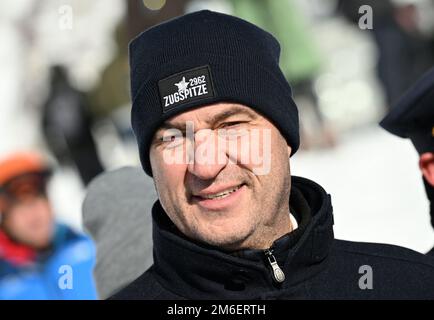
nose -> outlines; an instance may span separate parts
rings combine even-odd
[[[225,146],[220,139],[218,135],[215,131],[208,129],[201,130],[195,133],[194,142],[194,147],[190,150],[193,152],[192,159],[188,165],[188,171],[193,175],[201,179],[206,180],[215,178],[219,173],[228,163],[228,157],[225,150]]]

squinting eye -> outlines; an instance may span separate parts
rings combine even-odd
[[[184,138],[180,135],[166,135],[161,137],[161,141],[166,142],[173,142],[175,141]]]
[[[224,128],[233,127],[244,123],[246,122],[238,121],[235,121],[231,122],[223,123],[221,127]]]
[[[173,148],[183,144],[184,140],[184,138],[182,134],[180,133],[169,133],[165,135],[164,134],[161,138],[161,141],[165,144],[167,148]]]
[[[219,134],[219,136],[227,138],[236,138],[245,135],[246,132],[248,132],[247,122],[245,121],[232,121],[230,122],[226,122],[222,124],[218,130]]]

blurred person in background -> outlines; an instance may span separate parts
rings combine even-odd
[[[145,174],[140,167],[124,167],[119,169],[109,171],[96,177],[88,186],[85,199],[83,203],[83,222],[85,229],[95,242],[97,254],[94,275],[99,298],[106,299],[126,286],[148,269],[153,264],[152,241],[152,221],[151,216],[145,213],[144,209],[151,208],[158,198],[155,191],[153,180]]]
[[[232,0],[234,15],[257,25],[274,35],[279,41],[281,45],[281,56],[279,64],[288,82],[292,84],[294,96],[294,100],[298,103],[301,121],[301,148],[306,149],[313,147],[333,147],[336,143],[335,134],[326,119],[318,103],[318,99],[313,84],[321,69],[322,57],[308,28],[306,19],[293,0],[280,1],[268,0]],[[307,127],[308,118],[315,124]]]
[[[89,238],[75,232],[65,225],[56,223],[46,192],[47,184],[51,171],[39,155],[32,153],[17,153],[0,161],[0,299],[96,299],[96,292],[92,276],[92,270],[94,263],[94,246]]]
[[[371,31],[378,50],[377,75],[384,88],[386,99],[386,106],[389,110],[396,102],[405,90],[409,88],[423,73],[427,71],[434,61],[434,55],[432,51],[429,37],[423,35],[419,28],[419,18],[416,5],[418,1],[410,0],[383,0],[379,1],[371,0],[338,0],[338,11],[349,21],[358,27],[359,21],[362,16],[358,9],[367,4],[372,8],[372,13],[373,25]]]
[[[129,111],[130,98],[129,93],[129,88],[128,43],[141,32],[163,21],[183,14],[188,0],[166,1],[168,2],[160,1],[165,5],[158,9],[153,10],[146,6],[154,2],[150,1],[127,0],[127,5],[126,18],[119,24],[118,24],[114,33],[114,38],[117,46],[116,53],[111,61],[105,68],[101,74],[100,81],[86,95],[90,111],[95,118],[103,118],[110,117],[117,110],[123,107],[127,106]],[[133,138],[131,129],[128,125],[128,129],[124,128],[118,128],[122,137]],[[159,1],[154,1],[155,6]]]
[[[104,169],[100,161],[91,130],[93,119],[89,110],[87,101],[84,94],[76,89],[71,85],[65,68],[61,66],[54,66],[51,70],[51,79],[50,92],[43,108],[43,131],[48,145],[60,164],[74,164],[77,168],[80,176],[84,185],[87,185],[95,176],[104,171]]]
[[[419,155],[419,167],[421,171],[424,185],[430,205],[431,224],[434,228],[434,67],[429,71],[403,95],[394,108],[386,116],[381,122],[380,125],[389,132],[403,138],[408,138],[410,139]],[[434,256],[434,248],[427,253]]]

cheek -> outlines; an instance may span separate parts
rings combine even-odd
[[[169,203],[167,202],[172,202],[181,195],[184,189],[184,179],[186,171],[186,165],[180,164],[166,164],[157,157],[155,157],[151,162],[153,177],[156,188],[157,193],[159,198],[162,203],[163,207],[167,206]]]
[[[259,176],[270,176],[272,177],[287,172],[289,168],[289,158],[288,147],[286,141],[277,129],[270,128],[262,130],[259,135],[253,136],[254,138],[251,144],[252,147],[250,151],[251,155],[251,166],[255,174]]]
[[[271,129],[267,128],[263,128],[259,129],[255,128],[248,131],[248,133],[241,136],[237,139],[228,140],[226,152],[232,162],[235,158],[237,162],[256,174],[261,175],[268,173],[272,158],[272,148],[273,138]]]
[[[275,161],[279,166],[280,167],[284,167],[284,168],[288,167],[291,150],[291,149],[288,145],[286,140],[277,130],[273,132],[271,139],[272,143],[271,144],[271,151],[275,160]]]
[[[25,212],[22,212],[19,207],[8,212],[8,215],[4,222],[6,227],[14,232],[20,232],[20,230],[26,229],[27,222],[28,220],[25,215]]]
[[[39,216],[38,216],[40,220],[48,224],[51,222],[52,216],[51,207],[47,204],[49,203],[42,203],[39,209]]]
[[[173,172],[173,176],[178,175],[186,169],[185,151],[181,146],[174,148],[165,148],[161,147],[157,148],[151,148],[150,155],[150,159],[151,167],[154,179],[159,176],[163,179],[167,178],[171,178]]]

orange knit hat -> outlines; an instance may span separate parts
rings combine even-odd
[[[2,199],[1,195],[4,188],[9,182],[21,176],[28,174],[35,173],[48,174],[51,172],[41,156],[35,153],[27,152],[22,152],[20,153],[16,153],[0,161],[0,210],[4,208],[5,203],[5,199]]]

